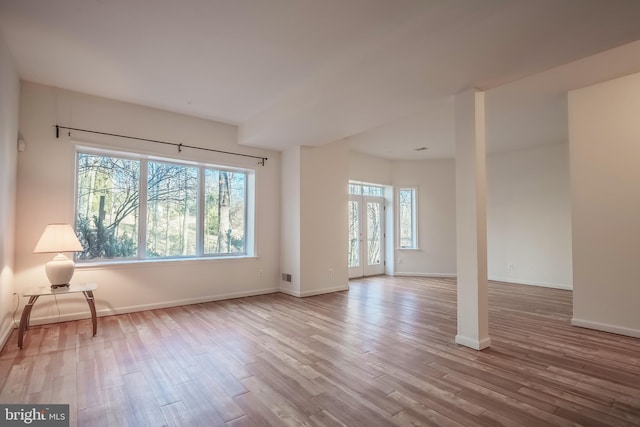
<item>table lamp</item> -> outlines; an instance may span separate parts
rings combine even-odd
[[[68,286],[75,269],[75,263],[64,255],[63,252],[75,252],[82,251],[83,248],[76,235],[74,230],[70,224],[49,224],[45,229],[33,252],[34,253],[54,253],[58,254],[46,264],[45,268],[47,276],[51,284],[52,289]]]

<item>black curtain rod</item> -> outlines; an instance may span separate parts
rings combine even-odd
[[[225,151],[188,145],[180,143],[169,142],[144,138],[116,134],[104,132],[82,129],[55,125],[56,131],[56,138],[59,138],[59,130],[63,129],[84,132],[117,137],[137,140],[167,145],[176,146],[181,153],[182,148],[189,148],[193,149],[239,156],[258,159],[260,165],[265,166],[265,161],[269,158],[239,153]]]

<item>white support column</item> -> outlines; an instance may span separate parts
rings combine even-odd
[[[456,343],[478,350],[489,347],[490,341],[488,330],[488,290],[486,220],[486,173],[485,110],[484,92],[470,90],[456,95],[455,102],[456,177],[457,247],[457,319],[458,331],[455,339]]]

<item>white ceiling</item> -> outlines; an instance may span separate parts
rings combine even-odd
[[[640,39],[640,0],[93,0],[0,0],[0,25],[22,79],[239,125],[239,143],[280,150],[294,145],[315,145],[348,138],[353,149],[389,158],[447,157],[453,155],[453,94],[473,86],[487,91],[488,142],[491,149],[498,150],[566,140],[566,90],[640,70],[640,50],[636,43],[585,61],[573,61]]]

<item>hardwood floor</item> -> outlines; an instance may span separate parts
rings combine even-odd
[[[70,403],[71,425],[86,426],[341,426],[433,425],[438,426],[640,426],[640,340],[570,326],[572,292],[500,283],[490,283],[490,320],[491,348],[480,352],[456,345],[455,281],[446,279],[376,277],[351,282],[350,291],[300,299],[277,294],[100,318],[97,337],[91,337],[90,319],[32,328],[27,332],[24,349],[18,351],[16,331],[0,354],[0,403]]]

